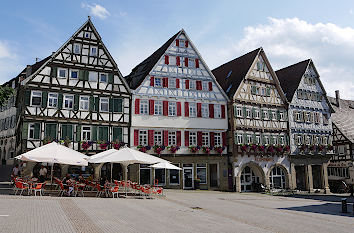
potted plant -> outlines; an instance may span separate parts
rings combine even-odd
[[[212,149],[212,147],[207,146],[203,146],[202,149],[203,152],[207,154],[211,154],[210,153]]]
[[[275,150],[273,145],[269,145],[267,148],[267,150],[269,153],[273,153],[274,151]]]
[[[315,152],[317,147],[315,146],[317,145],[311,145],[310,147],[310,151],[313,152]]]
[[[276,146],[276,150],[278,153],[282,153],[284,149],[283,146],[279,145]]]
[[[223,152],[225,148],[224,146],[215,146],[214,148],[214,152],[215,150],[218,154],[222,155]]]
[[[258,151],[263,152],[265,150],[265,146],[263,145],[258,145],[258,149],[257,147]]]
[[[119,150],[123,145],[124,147],[124,143],[122,142],[121,142],[115,141],[117,142],[112,142],[112,144],[113,148]]]
[[[288,153],[289,151],[290,153],[290,147],[291,146],[287,145],[283,147],[283,150]]]
[[[159,155],[161,154],[161,153],[165,148],[165,146],[161,145],[154,145],[153,148],[154,152]]]
[[[327,147],[329,151],[332,151],[334,149],[333,145],[328,145]]]
[[[81,144],[81,148],[84,150],[88,150],[88,148],[94,143],[90,141],[82,141]]]
[[[252,149],[255,153],[258,147],[256,144],[252,144],[251,147],[251,151]]]
[[[309,147],[305,144],[304,144],[300,146],[300,151],[305,152],[308,148]]]
[[[137,148],[140,152],[144,152],[145,154],[146,151],[151,149],[151,147],[149,146],[138,145]]]
[[[178,146],[170,145],[172,146],[168,146],[167,148],[170,152],[174,154],[180,149],[179,146]]]
[[[247,144],[241,144],[241,151],[244,152],[248,149],[249,145]]]
[[[187,148],[191,151],[189,152],[196,153],[200,150],[200,146],[190,146]]]
[[[45,137],[43,140],[43,144],[45,145],[50,143],[54,141],[50,138],[52,137]]]
[[[107,142],[99,141],[98,143],[100,148],[103,150],[106,150],[107,148],[110,144],[111,143]]]
[[[201,180],[199,178],[195,178],[197,179],[194,179],[194,188],[196,189],[200,189],[200,184]]]

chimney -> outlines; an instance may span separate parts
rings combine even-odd
[[[27,65],[26,70],[26,78],[31,75],[32,71],[32,66],[31,65]]]
[[[35,61],[38,62],[40,61],[40,58],[36,57],[38,58],[35,58]]]
[[[340,97],[339,90],[337,90],[335,91],[336,103],[337,107],[340,107]]]

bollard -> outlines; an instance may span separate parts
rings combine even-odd
[[[347,198],[343,198],[341,199],[342,205],[342,213],[347,213]]]

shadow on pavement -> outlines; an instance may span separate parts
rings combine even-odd
[[[353,213],[353,209],[352,205],[347,205],[348,209],[348,213],[342,213],[341,210],[341,204],[331,203],[324,203],[326,204],[317,205],[313,205],[294,207],[283,208],[279,208],[277,209],[286,210],[290,210],[294,211],[307,212],[325,214],[334,215],[350,217],[354,217]]]
[[[336,194],[330,195],[309,195],[293,194],[295,195],[290,195],[287,197],[298,198],[307,199],[323,201],[330,202],[341,202],[342,197],[343,198],[347,198],[347,203],[354,203],[354,197],[350,197],[349,194],[339,195],[334,195]]]

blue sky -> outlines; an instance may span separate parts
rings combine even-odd
[[[156,0],[144,1],[114,1],[108,0],[86,1],[62,0],[60,1],[3,1],[0,10],[0,82],[4,82],[18,74],[26,65],[34,63],[36,57],[44,58],[60,47],[86,20],[88,15],[92,15],[92,20],[117,63],[123,75],[127,75],[133,67],[148,56],[181,28],[184,28],[211,69],[260,46],[264,48],[269,60],[275,70],[309,58],[313,59],[329,95],[334,96],[334,90],[339,89],[342,97],[354,99],[354,1],[215,1],[160,1]]]

